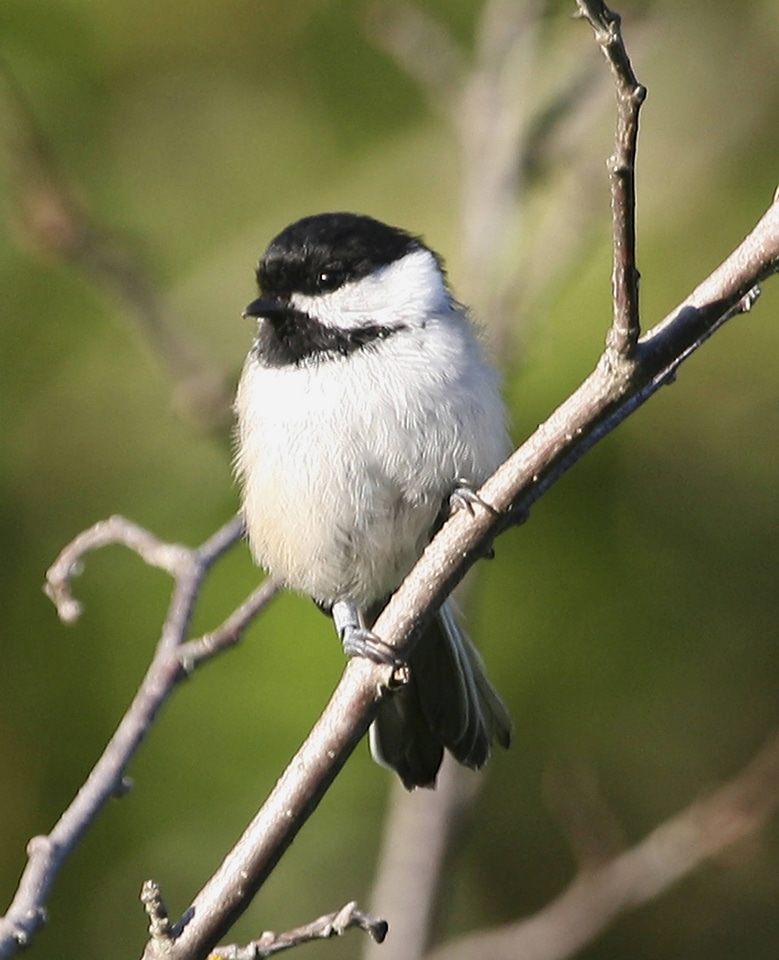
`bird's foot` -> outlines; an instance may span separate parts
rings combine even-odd
[[[350,657],[363,657],[382,665],[391,665],[397,669],[405,668],[406,664],[397,654],[392,646],[384,641],[372,631],[364,626],[357,608],[349,601],[338,601],[332,605],[332,617],[346,655]]]
[[[396,668],[405,667],[405,662],[396,654],[393,647],[385,642],[368,628],[359,628],[347,629],[341,638],[344,652],[349,657],[357,656],[366,658],[381,665],[390,665]]]
[[[461,509],[466,509],[471,516],[475,516],[476,508],[481,508],[493,516],[498,516],[499,511],[480,497],[479,493],[473,484],[461,478],[457,481],[458,485],[451,493],[449,499],[449,511],[450,515]],[[484,549],[482,556],[486,559],[493,559],[495,555],[494,548],[490,545]]]
[[[464,508],[473,516],[477,507],[485,510],[493,516],[500,514],[498,510],[481,498],[474,484],[460,477],[455,488],[449,496],[449,508],[451,513]]]

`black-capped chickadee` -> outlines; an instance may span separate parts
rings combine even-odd
[[[310,216],[287,227],[270,243],[256,270],[261,295],[244,312],[259,321],[238,387],[236,468],[242,487],[242,506],[251,549],[258,563],[292,589],[307,595],[332,616],[346,653],[391,660],[389,648],[369,630],[379,611],[418,559],[458,491],[477,488],[503,460],[509,448],[497,374],[485,360],[464,308],[452,298],[440,258],[415,236],[367,217],[344,212]],[[477,769],[488,760],[493,739],[508,747],[512,721],[484,671],[481,658],[457,622],[451,602],[446,601],[410,656],[409,681],[381,704],[370,734],[371,752],[380,763],[396,770],[407,787],[434,785],[445,747],[462,763]]]

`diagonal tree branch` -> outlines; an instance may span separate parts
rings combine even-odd
[[[479,495],[498,515],[484,509],[471,518],[465,510],[454,515],[431,543],[418,563],[388,604],[374,628],[383,637],[409,637],[445,597],[501,530],[525,519],[532,504],[572,467],[575,462],[664,385],[673,381],[679,366],[731,317],[752,307],[755,286],[779,268],[779,201],[775,200],[751,233],[714,273],[666,318],[643,337],[633,359],[624,358],[608,345],[594,370],[579,388],[551,414],[482,487]]]
[[[374,630],[406,660],[419,631],[496,535],[525,518],[532,504],[577,462],[580,457],[675,376],[677,368],[728,319],[752,305],[751,290],[779,266],[779,203],[775,201],[749,236],[691,296],[643,338],[632,360],[608,346],[591,375],[486,482],[478,494],[494,510],[460,511],[447,521],[377,620]],[[393,668],[354,658],[348,663],[341,680],[319,720],[250,825],[176,927],[177,939],[163,954],[153,942],[147,944],[143,960],[203,960],[243,912],[328,789],[374,717],[379,699],[393,686]]]

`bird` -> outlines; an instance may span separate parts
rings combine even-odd
[[[248,542],[255,561],[292,591],[308,596],[332,618],[346,654],[394,663],[394,653],[371,629],[381,608],[407,575],[449,512],[464,503],[473,510],[478,488],[505,458],[510,448],[498,373],[486,358],[481,337],[467,309],[452,294],[442,258],[418,236],[360,213],[336,212],[310,215],[287,226],[269,243],[255,270],[260,295],[245,309],[244,316],[256,320],[256,332],[241,373],[235,401],[236,435],[234,462]],[[487,762],[494,742],[509,747],[513,721],[488,677],[481,657],[460,624],[453,602],[447,599],[408,657],[408,680],[380,703],[368,737],[373,758],[398,774],[406,788],[433,787],[446,749],[463,765],[477,770]]]

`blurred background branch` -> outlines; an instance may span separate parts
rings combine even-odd
[[[558,59],[543,89],[537,78],[550,53],[545,28],[550,8],[542,1],[487,0],[479,14],[472,54],[461,48],[443,23],[417,4],[375,2],[366,25],[373,42],[388,53],[416,84],[433,111],[439,114],[454,134],[459,182],[458,222],[460,275],[457,285],[464,302],[474,306],[478,316],[489,319],[491,343],[507,367],[519,361],[520,332],[538,298],[546,294],[585,240],[588,217],[594,216],[594,209],[565,202],[562,190],[547,217],[547,230],[561,215],[579,217],[578,230],[571,230],[569,250],[562,247],[560,225],[552,228],[557,239],[555,255],[536,260],[530,270],[532,246],[527,227],[530,207],[539,179],[562,166],[555,143],[564,140],[576,110],[583,111],[589,98],[602,113],[606,106],[591,95],[605,87],[602,74],[588,64],[568,65]]]
[[[488,956],[493,960],[522,957],[528,960],[563,960],[578,953],[626,912],[633,911],[665,893],[703,863],[763,828],[779,803],[779,736],[773,735],[736,777],[654,829],[647,837],[633,847],[596,864],[585,861],[569,887],[536,914],[494,930],[480,931],[428,953],[429,960],[466,960],[475,956]],[[575,816],[578,820],[584,807],[574,794]],[[593,834],[599,830],[594,822],[589,832]]]
[[[51,261],[60,260],[83,271],[87,278],[121,304],[170,378],[176,408],[201,429],[225,431],[231,422],[232,383],[210,358],[190,327],[183,326],[166,303],[158,285],[128,239],[94,221],[75,184],[63,174],[52,146],[41,129],[26,96],[4,60],[0,59],[0,85],[5,96],[9,122],[5,140],[10,154],[15,200],[15,226],[21,240],[38,256]]]
[[[399,782],[392,785],[372,891],[373,909],[380,910],[390,923],[392,935],[385,944],[368,943],[362,951],[367,960],[404,960],[424,956],[435,933],[442,900],[448,889],[447,869],[454,861],[458,845],[479,792],[481,776],[458,765],[446,754],[434,791],[406,791]]]

